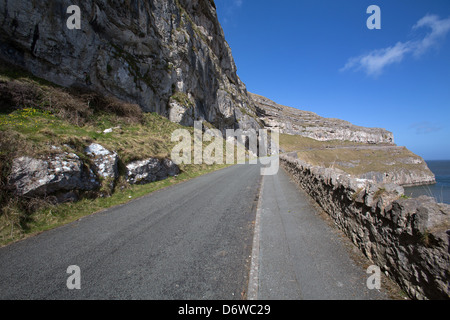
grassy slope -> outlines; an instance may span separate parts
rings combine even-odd
[[[280,147],[287,152],[298,152],[299,158],[312,164],[325,167],[334,167],[356,176],[369,172],[390,172],[398,170],[423,170],[423,165],[419,164],[407,163],[406,159],[422,160],[419,157],[407,149],[386,145],[386,148],[379,148],[383,145],[373,145],[343,141],[329,141],[321,142],[305,137],[280,134]]]
[[[177,129],[188,129],[193,137],[193,128],[188,128],[175,124],[156,114],[143,114],[138,106],[125,103],[112,98],[103,97],[93,92],[69,91],[32,76],[23,71],[0,63],[0,170],[1,174],[0,195],[0,246],[11,242],[70,222],[103,209],[122,204],[157,190],[224,167],[226,165],[180,165],[182,172],[179,176],[146,185],[128,185],[124,177],[123,166],[130,161],[154,157],[169,157],[175,142],[171,142],[171,133]],[[25,199],[16,197],[7,187],[7,179],[12,161],[15,157],[26,155],[39,158],[55,151],[52,146],[61,147],[63,150],[76,153],[89,164],[89,160],[83,153],[84,148],[92,142],[98,143],[110,150],[116,151],[121,159],[122,173],[114,191],[110,191],[110,197],[95,197],[99,194],[84,197],[79,202],[54,205],[45,199]],[[103,134],[104,129],[116,127],[112,133]]]
[[[347,141],[340,141],[336,140],[328,141],[320,141],[309,138],[296,135],[280,134],[280,144],[282,149],[287,152],[301,151],[305,151],[314,149],[318,149],[333,148],[341,146],[365,146],[365,144]]]

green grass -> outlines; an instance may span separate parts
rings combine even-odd
[[[422,165],[418,164],[411,164],[403,163],[400,159],[411,158],[419,158],[406,148],[398,149],[388,149],[384,150],[380,149],[373,150],[369,149],[352,149],[336,149],[314,150],[299,152],[299,156],[303,159],[315,165],[338,168],[348,173],[356,176],[371,172],[384,172],[400,170],[423,170]]]
[[[143,114],[143,123],[134,123],[130,124],[113,115],[101,114],[92,119],[90,123],[83,126],[75,126],[69,122],[54,115],[47,111],[31,108],[26,108],[7,114],[0,114],[0,131],[21,135],[25,141],[33,144],[33,148],[24,150],[23,153],[32,156],[37,156],[48,153],[48,149],[51,145],[56,146],[72,145],[81,149],[94,141],[111,150],[115,150],[125,162],[152,157],[168,157],[174,144],[170,142],[172,130],[182,128],[155,114]],[[108,134],[103,134],[104,129],[114,127],[121,127]]]
[[[399,170],[424,170],[423,164],[405,163],[404,159],[412,159],[419,160],[419,157],[404,147],[400,148],[391,146],[390,148],[379,148],[383,144],[375,146],[368,144],[345,141],[319,141],[305,137],[280,134],[280,147],[287,152],[297,152],[299,158],[313,165],[336,168],[353,175],[358,176],[370,172],[391,172]]]
[[[187,94],[182,92],[176,92],[175,94],[171,96],[171,100],[172,99],[177,102],[183,107],[187,109],[192,108],[194,107],[194,103],[190,100]]]
[[[297,135],[280,134],[280,145],[283,150],[287,152],[302,151],[307,151],[313,149],[319,149],[334,148],[340,146],[363,146],[366,144],[347,141],[334,140],[328,141],[320,141],[310,138]]]

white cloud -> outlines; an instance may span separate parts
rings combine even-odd
[[[380,75],[383,69],[387,66],[391,64],[401,62],[403,59],[406,53],[412,50],[408,43],[403,43],[399,42],[394,46],[383,49],[375,50],[366,55],[354,58],[349,59],[346,65],[341,70],[343,71],[351,69],[359,70],[363,70],[369,75]]]
[[[441,131],[443,128],[440,124],[436,123],[432,123],[427,121],[425,121],[421,122],[415,123],[410,126],[410,128],[415,130],[415,133],[420,135],[424,134],[428,134]]]
[[[438,44],[439,40],[446,36],[446,35],[450,30],[450,18],[440,20],[438,16],[434,15],[427,15],[421,19],[413,26],[413,30],[425,27],[429,27],[431,30],[421,41],[417,42],[414,54],[418,56],[424,53],[428,49]]]
[[[375,76],[380,75],[386,67],[392,64],[401,62],[407,54],[412,53],[415,57],[419,57],[432,47],[438,45],[439,41],[443,39],[450,30],[450,18],[442,19],[435,15],[426,15],[413,26],[412,30],[416,31],[421,28],[427,27],[432,30],[428,33],[420,40],[404,42],[398,42],[396,45],[386,48],[374,50],[362,56],[350,58],[341,71],[352,70],[358,71],[361,70],[365,71],[367,75]]]

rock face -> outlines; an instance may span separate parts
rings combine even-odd
[[[384,172],[368,172],[359,176],[361,178],[366,179],[370,179],[376,182],[385,183],[390,183],[390,182],[406,187],[414,186],[419,185],[424,185],[435,184],[436,180],[435,175],[431,172],[425,163],[422,169],[419,168],[411,170],[412,169],[395,169],[390,171]]]
[[[257,113],[264,126],[285,134],[298,135],[321,141],[338,140],[375,144],[381,143],[394,144],[394,139],[393,134],[385,129],[360,127],[343,120],[323,118],[314,113],[280,105],[264,97],[255,94],[251,94],[252,99],[254,100],[257,106]]]
[[[118,166],[119,158],[117,153],[110,151],[98,144],[92,144],[85,148],[85,154],[91,158],[91,170],[75,153],[62,152],[39,159],[28,157],[20,157],[13,160],[11,171],[8,180],[9,185],[16,195],[29,198],[38,197],[54,196],[57,202],[76,201],[80,192],[98,190],[101,186],[100,180],[108,178],[110,190],[114,189],[114,184],[119,175]],[[126,179],[131,184],[144,184],[164,179],[170,176],[174,176],[180,173],[179,167],[169,159],[151,159],[133,162],[127,165]],[[61,151],[61,148],[53,147],[57,151]]]
[[[72,15],[66,13],[68,7],[73,4],[70,0],[28,1],[6,1],[0,1],[0,11],[2,15],[0,22],[0,57],[10,62],[24,67],[36,75],[63,86],[83,86],[107,94],[111,94],[123,100],[139,104],[145,111],[156,112],[182,124],[189,125],[195,120],[206,120],[221,130],[261,128],[254,116],[255,107],[246,90],[236,73],[236,67],[230,49],[225,40],[223,31],[218,21],[214,2],[209,0],[135,0],[129,1],[111,0],[90,0],[79,2],[81,13],[81,30],[66,28],[67,19]]]
[[[393,183],[405,186],[432,184],[436,183],[435,176],[421,157],[412,153],[404,147],[399,147],[394,144],[394,135],[385,129],[360,127],[343,120],[323,118],[312,112],[300,110],[280,105],[264,97],[254,94],[250,94],[257,106],[257,112],[259,119],[265,127],[284,134],[305,137],[320,141],[328,141],[337,140],[355,143],[350,146],[328,146],[316,150],[312,147],[301,151],[298,156],[305,159],[314,160],[314,158],[321,159],[319,165],[327,167],[336,167],[362,179],[370,179],[376,182]]]
[[[9,184],[15,189],[15,193],[21,196],[30,197],[40,197],[52,195],[57,193],[66,195],[77,190],[88,191],[96,189],[99,185],[98,179],[92,171],[87,169],[77,155],[70,153],[61,153],[63,154],[52,155],[45,159],[36,159],[28,157],[21,157],[14,160],[9,178]],[[73,194],[68,196],[73,199]]]
[[[210,0],[137,0],[127,1],[87,0],[80,3],[81,29],[70,30],[65,26],[70,15],[66,11],[72,3],[68,0],[43,1],[0,1],[0,10],[3,14],[0,23],[0,58],[24,67],[36,75],[63,86],[83,86],[140,105],[144,111],[156,112],[180,124],[191,126],[195,120],[206,120],[225,134],[225,129],[241,129],[245,131],[265,127],[289,134],[297,134],[320,140],[330,140],[337,139],[373,143],[393,143],[392,133],[382,129],[373,129],[358,127],[337,119],[324,119],[313,113],[281,106],[263,97],[248,93],[245,86],[237,76],[235,63],[218,20],[214,2]]]
[[[169,176],[174,176],[180,173],[178,166],[168,159],[161,159],[151,158],[146,160],[133,162],[127,165],[127,181],[131,184],[143,184],[165,179]]]
[[[354,145],[356,146],[334,147],[330,147],[323,149],[311,149],[298,152],[298,157],[304,160],[309,160],[313,164],[325,167],[331,167],[340,169],[358,178],[365,179],[369,179],[379,183],[394,183],[403,186],[408,186],[432,184],[436,183],[436,178],[433,172],[429,169],[427,164],[420,156],[416,155],[404,147],[400,147],[391,145]]]
[[[119,158],[117,153],[109,151],[102,146],[94,143],[90,145],[85,149],[85,153],[92,158],[94,166],[93,168],[95,173],[100,177],[105,179],[109,178],[113,181],[117,179],[119,175],[118,168],[118,164]]]
[[[300,160],[283,155],[280,163],[291,175],[294,181],[312,197],[366,256],[384,272],[394,279],[411,298],[420,299],[450,299],[449,281],[450,277],[450,250],[449,246],[450,226],[450,205],[436,203],[434,199],[426,196],[415,199],[403,199],[403,187],[393,184],[378,184],[368,180],[354,178],[340,170],[313,166]]]

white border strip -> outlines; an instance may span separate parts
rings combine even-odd
[[[260,228],[261,206],[262,198],[264,183],[264,176],[262,176],[262,180],[260,189],[259,193],[259,197],[257,206],[255,222],[254,231],[253,245],[252,252],[252,258],[250,271],[249,278],[249,282],[247,296],[247,300],[258,300],[259,278],[259,265],[260,243]]]

